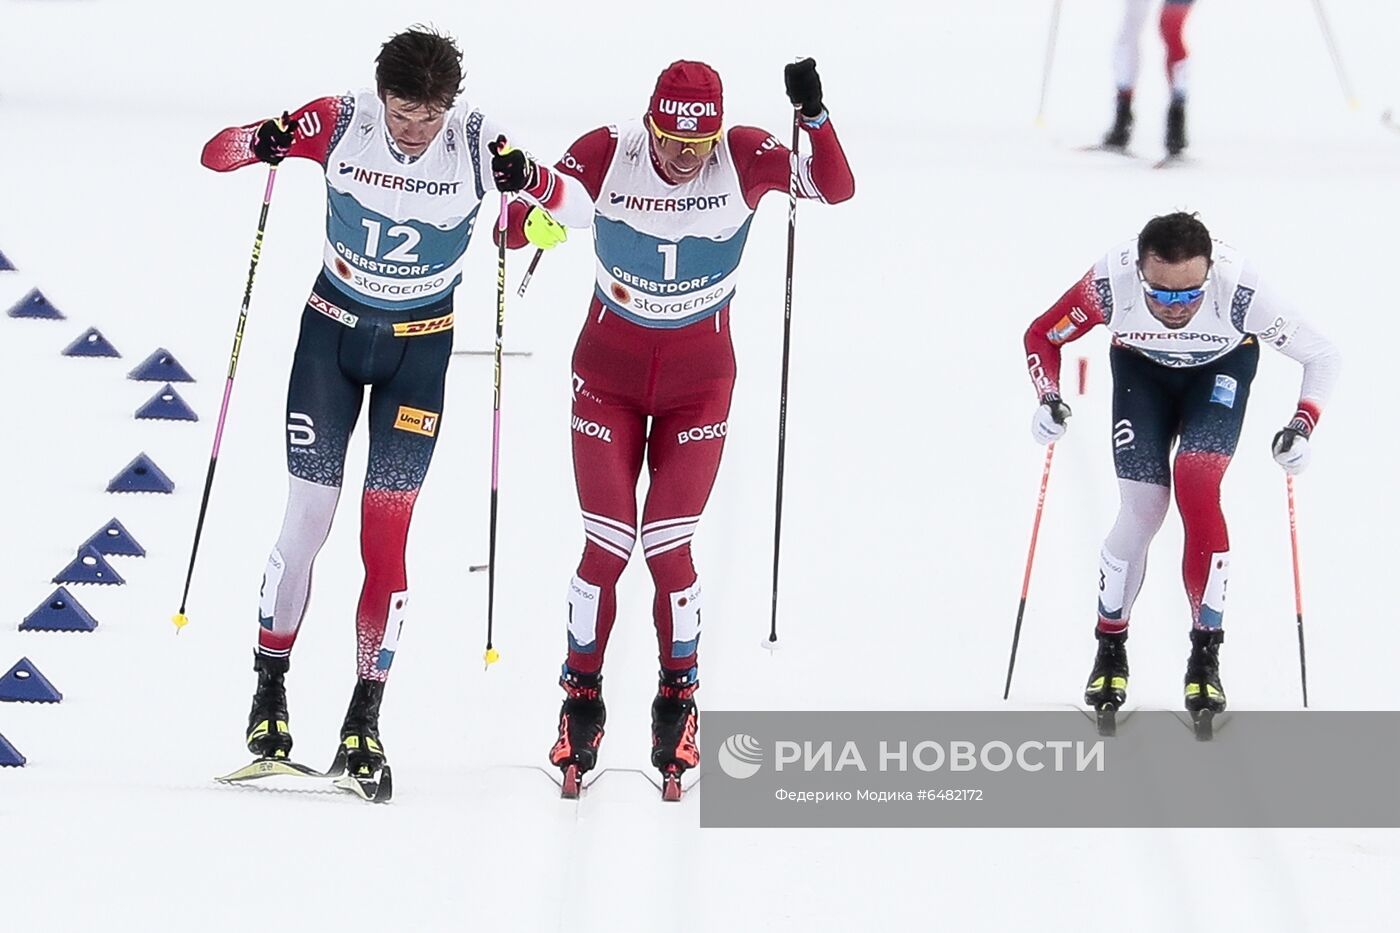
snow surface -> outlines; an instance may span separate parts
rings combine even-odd
[[[1396,435],[1386,421],[1394,390],[1389,328],[1400,140],[1378,117],[1400,93],[1392,46],[1400,8],[1355,0],[1327,4],[1361,106],[1349,109],[1305,0],[1204,1],[1191,16],[1193,165],[1162,173],[1130,160],[1074,152],[1107,126],[1118,0],[1065,3],[1044,128],[1033,125],[1051,2],[646,5],[494,7],[312,2],[268,6],[7,0],[0,10],[0,248],[20,269],[0,276],[0,307],[38,285],[69,317],[60,323],[0,319],[4,513],[0,528],[0,670],[26,655],[66,694],[60,706],[0,705],[0,729],[30,760],[0,773],[0,929],[244,930],[251,924],[420,930],[865,929],[1378,930],[1393,922],[1400,839],[1394,831],[699,831],[698,794],[666,807],[636,774],[603,780],[579,807],[557,800],[539,766],[553,737],[566,585],[582,543],[569,464],[569,356],[590,289],[591,250],[582,236],[544,260],[527,300],[509,303],[505,367],[497,633],[502,662],[483,672],[484,575],[489,481],[490,357],[456,358],[436,462],[418,506],[409,553],[413,608],[387,694],[382,728],[398,774],[393,805],[216,787],[209,776],[241,764],[257,587],[283,508],[282,403],[300,308],[318,265],[324,191],[313,164],[288,164],[278,181],[185,632],[172,629],[265,175],[258,167],[221,177],[198,166],[199,147],[215,130],[369,82],[378,42],[412,21],[432,21],[463,38],[470,100],[513,126],[520,143],[550,160],[587,128],[641,112],[658,70],[677,56],[709,59],[725,76],[730,121],[784,129],[781,63],[813,53],[859,182],[853,203],[799,211],[779,651],[766,653],[785,233],[783,198],[766,201],[751,238],[733,328],[740,369],[724,466],[694,547],[707,594],[702,709],[1003,709],[1000,693],[1043,451],[1027,437],[1033,399],[1019,349],[1022,328],[1102,253],[1153,214],[1187,207],[1262,265],[1344,349],[1345,373],[1298,488],[1313,707],[1397,709],[1397,633],[1388,608],[1397,523]],[[1088,387],[1055,462],[1011,708],[1074,701],[1091,660],[1096,549],[1114,514],[1104,335],[1070,348],[1090,359]],[[1296,708],[1300,703],[1284,487],[1267,441],[1293,411],[1299,369],[1267,350],[1225,496],[1234,545],[1225,676],[1235,708]],[[315,764],[330,753],[353,679],[358,513],[353,493],[321,558],[289,685],[298,750]],[[639,557],[624,577],[609,663],[607,767],[645,768],[654,663],[649,579]],[[1133,628],[1134,702],[1176,706],[1186,646],[1178,522],[1160,535]],[[102,626],[91,636],[15,632],[78,544],[115,514],[150,553],[116,560],[127,586],[73,590]],[[179,390],[202,416],[198,424],[135,422],[130,414],[158,388],[123,375],[157,345],[170,349],[200,380]],[[476,243],[458,297],[458,348],[489,348],[493,329],[493,251]],[[1136,148],[1155,155],[1165,103],[1159,42],[1148,28]],[[104,482],[141,450],[177,480],[175,496],[110,497]],[[68,360],[58,350],[94,324],[125,354],[121,360]],[[364,436],[351,448],[348,489],[363,475]]]

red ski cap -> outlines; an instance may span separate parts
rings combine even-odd
[[[722,130],[723,114],[723,91],[720,75],[706,63],[687,61],[675,61],[659,75],[650,103],[648,115],[654,127],[664,134],[700,138],[716,136]]]

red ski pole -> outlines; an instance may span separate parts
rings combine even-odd
[[[1303,613],[1296,513],[1293,476],[1289,475],[1287,479],[1287,492],[1295,599],[1296,620],[1303,704],[1304,708],[1308,707],[1308,700]]]
[[[1033,562],[1053,458],[1055,444],[1052,442],[1047,446],[1044,466],[1040,485],[1027,560],[1024,573],[1019,605],[1014,630],[1003,699],[1008,700],[1031,577]]]

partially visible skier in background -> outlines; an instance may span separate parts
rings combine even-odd
[[[1124,16],[1113,54],[1113,66],[1117,92],[1115,120],[1101,144],[1106,149],[1125,150],[1130,142],[1134,121],[1132,106],[1140,68],[1140,37],[1154,0],[1124,0]],[[1195,0],[1164,0],[1159,19],[1160,33],[1165,46],[1167,75],[1171,97],[1167,114],[1164,144],[1168,157],[1179,156],[1187,148],[1186,126],[1186,104],[1189,87],[1189,59],[1183,36],[1184,22]]]

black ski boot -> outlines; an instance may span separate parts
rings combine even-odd
[[[1227,699],[1220,680],[1218,651],[1224,637],[1223,629],[1193,629],[1190,634],[1192,645],[1184,681],[1184,697],[1185,707],[1191,715],[1197,740],[1209,740],[1213,737],[1214,717],[1226,709]]]
[[[1131,92],[1120,91],[1117,96],[1115,120],[1113,126],[1103,139],[1102,148],[1124,151],[1130,141],[1133,122]]]
[[[378,719],[385,683],[381,681],[358,679],[341,730],[341,744],[338,758],[343,756],[346,774],[359,779],[374,779],[385,766],[386,758],[380,739]]]
[[[286,760],[294,743],[289,728],[284,676],[289,668],[289,659],[272,657],[255,652],[254,669],[259,675],[249,716],[246,740],[249,751],[261,758]]]
[[[1098,730],[1101,735],[1110,736],[1116,734],[1116,712],[1126,701],[1129,671],[1126,647],[1127,631],[1116,633],[1107,633],[1096,630],[1095,635],[1098,642],[1098,650],[1084,696],[1085,703],[1096,711]]]
[[[1179,156],[1187,146],[1185,122],[1186,118],[1184,99],[1174,98],[1168,108],[1165,141],[1166,150],[1169,157]]]
[[[663,800],[678,801],[681,795],[680,778],[684,771],[699,766],[699,751],[696,739],[698,724],[697,711],[693,696],[698,687],[697,669],[693,667],[684,672],[660,671],[657,695],[651,708],[653,745],[651,756],[652,765],[660,770],[663,778]]]
[[[1209,738],[1211,734],[1201,735],[1203,721],[1208,734],[1211,718],[1226,709],[1227,699],[1220,680],[1218,651],[1224,637],[1223,629],[1193,629],[1190,634],[1192,645],[1184,681],[1184,694],[1185,708],[1191,713],[1197,728],[1198,738]]]
[[[598,748],[604,734],[606,710],[601,693],[601,674],[586,674],[572,671],[566,666],[562,671],[559,683],[567,695],[560,708],[558,739],[550,751],[549,761],[563,772],[562,796],[575,799],[580,792],[582,776],[596,766]]]

